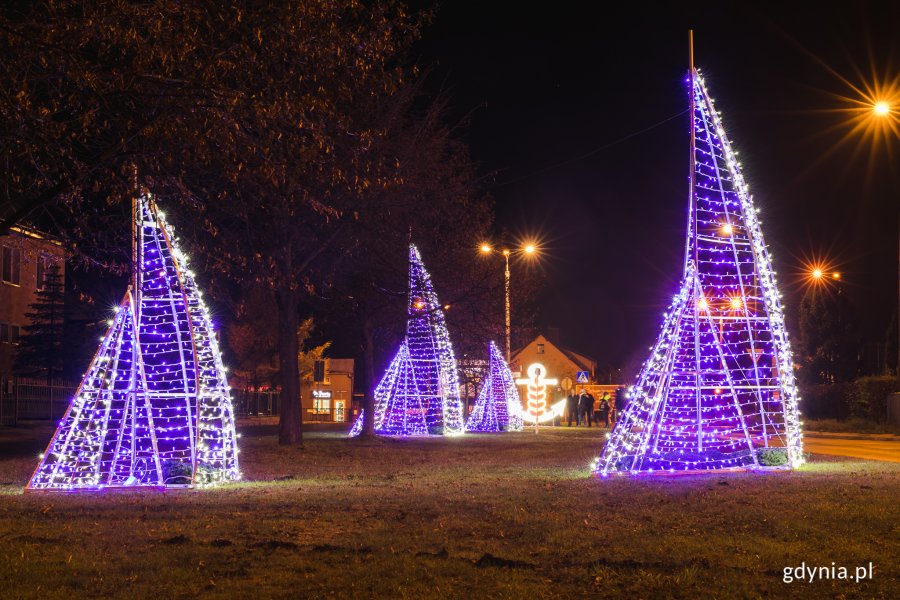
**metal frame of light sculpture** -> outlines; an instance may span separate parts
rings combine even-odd
[[[29,490],[65,491],[117,487],[183,485],[210,485],[239,478],[234,416],[224,367],[210,315],[175,238],[148,194],[143,194],[134,202],[133,282],[79,388],[28,485]],[[169,463],[181,463],[180,469],[169,469]],[[177,478],[165,476],[177,472]]]
[[[510,370],[495,344],[492,340],[489,344],[489,369],[472,411],[467,420],[465,428],[467,432],[490,432],[521,431],[523,427],[519,406],[521,401]]]
[[[662,331],[634,386],[629,391],[629,403],[593,468],[602,476],[617,473],[668,472],[760,467],[759,449],[784,447],[789,467],[798,467],[803,461],[797,390],[792,364],[792,357],[774,272],[748,188],[714,105],[698,72],[691,67],[689,82],[691,93],[691,179],[685,264],[681,288],[664,316]]]
[[[455,435],[463,433],[462,406],[459,389],[457,365],[444,318],[443,309],[433,289],[429,274],[425,269],[416,245],[409,244],[409,287],[406,337],[374,393],[375,411],[375,433],[383,435]],[[364,415],[362,411],[350,431],[351,437],[361,433]]]

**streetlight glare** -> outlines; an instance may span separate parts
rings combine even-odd
[[[536,248],[534,244],[529,244],[524,247],[524,252],[528,254],[532,254],[536,252]]]
[[[879,101],[874,104],[873,110],[877,116],[884,116],[888,115],[891,111],[891,107],[887,102],[883,101]]]
[[[823,275],[823,273],[822,269],[818,268],[817,268],[813,270],[811,274],[814,279],[821,279]]]
[[[832,278],[836,280],[839,280],[841,277],[841,273],[837,272],[835,272],[832,274]]]
[[[731,235],[733,230],[731,224],[729,223],[725,223],[722,227],[721,229],[723,234],[726,235]]]
[[[486,253],[492,252],[492,248],[489,244],[485,243],[480,246],[480,248],[481,252]]]

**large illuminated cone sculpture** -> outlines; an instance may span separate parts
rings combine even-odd
[[[523,426],[521,414],[521,399],[509,368],[495,344],[490,341],[489,348],[489,370],[478,396],[475,405],[466,422],[466,432],[488,432],[521,431]]]
[[[162,216],[147,194],[135,201],[133,291],[128,292],[81,385],[28,486],[30,490],[71,490],[123,486],[196,484],[205,485],[239,478],[234,417],[225,372],[210,316],[186,262]]]
[[[398,352],[375,391],[375,432],[382,435],[455,435],[463,432],[463,420],[456,361],[444,319],[443,308],[438,300],[417,248],[412,243],[409,247],[409,280],[408,313],[406,336]],[[357,435],[362,431],[363,414],[360,414],[349,435]]]
[[[785,448],[789,466],[798,466],[803,462],[797,391],[790,347],[774,273],[754,206],[738,163],[701,77],[692,69],[690,80],[692,99],[692,169],[685,267],[679,291],[665,315],[662,331],[629,394],[629,404],[619,420],[594,468],[602,475],[621,472],[691,471],[760,466],[761,448]]]

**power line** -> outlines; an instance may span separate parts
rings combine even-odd
[[[558,168],[586,159],[614,146],[661,126],[689,112],[687,108],[658,122],[598,147],[584,154],[556,163],[521,176],[492,186],[489,190],[493,190],[525,180]]]

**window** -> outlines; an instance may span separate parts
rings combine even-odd
[[[314,407],[312,411],[315,414],[331,414],[331,408],[332,394],[331,390],[315,389],[312,392],[314,403],[313,402]]]
[[[42,290],[45,288],[46,284],[47,273],[49,265],[49,260],[47,256],[41,255],[37,256],[36,269],[36,290]]]
[[[537,354],[544,354],[545,349],[545,345],[543,343],[539,343],[538,345],[537,343]]]
[[[4,246],[2,248],[2,281],[8,283],[16,285],[20,285],[21,259],[21,251],[16,248],[11,248]]]
[[[16,325],[11,325],[3,323],[0,323],[0,343],[18,344],[20,336],[20,327]]]

